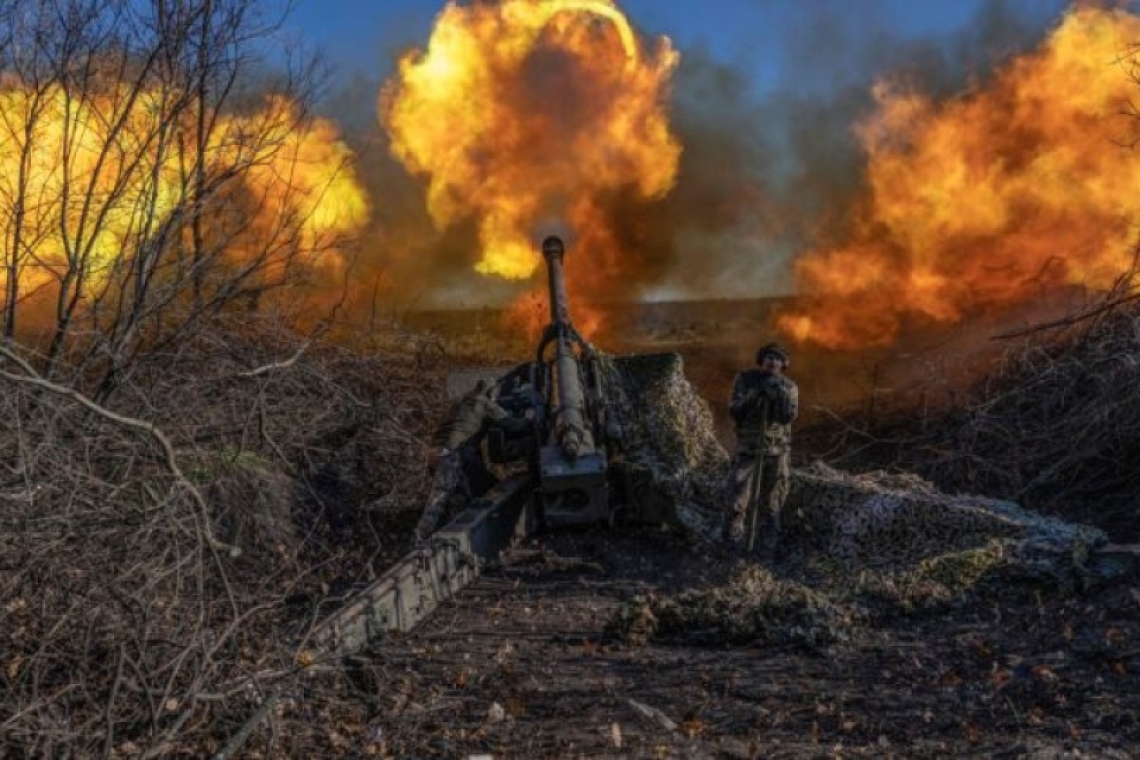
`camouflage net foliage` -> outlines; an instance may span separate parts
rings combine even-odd
[[[812,649],[848,639],[852,628],[851,612],[838,606],[822,594],[800,583],[778,579],[765,568],[753,565],[738,568],[729,582],[713,589],[685,592],[673,598],[652,597],[638,598],[620,607],[607,625],[606,634],[633,646],[642,646],[654,640],[702,645],[794,645]]]
[[[617,356],[600,355],[601,375],[610,418],[622,431],[624,459],[648,475],[654,486],[673,500],[678,518],[697,535],[712,539],[717,535],[726,498],[725,490],[729,472],[729,456],[715,435],[713,416],[707,401],[700,397],[685,377],[682,357],[675,353]]]
[[[977,496],[945,494],[919,476],[878,472],[854,475],[817,463],[793,470],[791,488],[785,510],[782,554],[798,559],[796,577],[775,578],[765,569],[749,565],[720,587],[670,598],[653,597],[634,600],[618,610],[610,625],[611,634],[634,645],[651,639],[722,644],[801,644],[814,646],[846,637],[854,623],[866,617],[964,601],[987,584],[1031,580],[1062,591],[1083,588],[1098,571],[1087,564],[1092,551],[1108,542],[1103,530],[1033,513],[1010,501]],[[675,500],[678,519],[698,539],[717,542],[726,505],[730,458],[715,436],[711,411],[685,379],[681,358],[673,353],[602,360],[605,389],[613,414],[625,433],[625,456],[649,473],[655,486]]]
[[[943,556],[978,549],[993,541],[999,542],[1009,560],[1024,564],[1027,570],[1053,575],[1060,579],[1069,578],[1086,561],[1091,550],[1108,542],[1105,533],[1099,529],[1029,512],[1013,502],[979,496],[942,494],[931,483],[913,475],[893,475],[877,472],[853,476],[819,463],[795,471],[786,507],[788,538],[829,556],[849,571],[865,567],[891,569],[912,567]]]

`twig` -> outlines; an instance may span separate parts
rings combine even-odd
[[[232,559],[241,555],[240,548],[222,542],[213,535],[210,525],[208,506],[198,489],[188,480],[180,468],[172,445],[166,435],[152,423],[115,413],[96,403],[75,389],[52,382],[39,375],[33,367],[5,346],[0,345],[0,355],[16,363],[27,374],[19,375],[0,370],[0,377],[15,382],[33,386],[72,400],[104,418],[117,424],[149,435],[158,443],[163,452],[166,465],[179,484],[188,492],[200,511],[202,533],[212,549],[226,552]]]
[[[324,330],[323,326],[315,332],[314,335],[304,342],[294,353],[289,359],[282,361],[266,364],[245,372],[238,373],[238,377],[251,378],[260,376],[276,370],[285,369],[295,365],[308,349]]]
[[[1140,299],[1140,292],[1104,303],[1093,309],[1071,316],[992,336],[990,340],[1006,340],[1025,336],[1058,328],[1071,326],[1091,318],[1102,315],[1124,304]]]
[[[272,692],[264,700],[262,704],[245,723],[241,728],[226,744],[220,751],[213,756],[213,760],[227,760],[239,750],[248,739],[252,732],[269,713],[273,708],[278,700],[279,696],[278,692]]]

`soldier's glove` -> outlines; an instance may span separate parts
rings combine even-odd
[[[772,397],[767,388],[760,388],[749,392],[747,399],[747,408],[752,412],[756,411],[763,405],[771,401]]]
[[[524,417],[507,417],[495,423],[507,432],[516,434],[528,431],[531,427],[531,421]]]
[[[778,400],[783,392],[783,388],[779,381],[774,377],[767,380],[762,386],[759,392],[762,399],[770,403]]]

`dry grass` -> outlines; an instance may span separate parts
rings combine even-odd
[[[302,721],[302,694],[308,709],[336,713],[342,704],[342,674],[297,662],[308,627],[324,613],[323,600],[362,581],[403,551],[428,483],[422,446],[442,404],[444,369],[436,354],[402,344],[356,352],[250,323],[217,325],[172,353],[147,357],[105,406],[60,393],[13,358],[0,362],[0,387],[0,643],[0,756],[196,756],[223,751],[234,736],[246,743],[243,752],[281,752],[291,715]],[[289,753],[324,756],[333,742],[325,730],[289,734]]]

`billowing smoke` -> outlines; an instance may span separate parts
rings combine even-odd
[[[704,49],[683,49],[669,85],[668,124],[683,149],[671,191],[649,198],[631,183],[614,185],[595,196],[593,208],[617,254],[627,258],[617,270],[609,259],[602,269],[620,271],[620,277],[593,278],[588,288],[572,278],[575,299],[592,301],[745,298],[790,294],[806,284],[795,276],[794,259],[853,234],[851,210],[867,192],[867,156],[855,129],[876,111],[875,82],[899,82],[937,102],[974,87],[984,87],[996,71],[1041,42],[1056,19],[1056,7],[1010,2],[986,3],[971,23],[947,36],[903,37],[873,5],[854,15],[846,2],[813,3],[811,13],[785,32],[790,57],[762,83],[750,62],[725,62]],[[456,214],[444,225],[427,208],[428,178],[413,175],[393,157],[389,134],[361,117],[363,106],[376,102],[380,77],[359,81],[328,102],[332,110],[342,109],[361,152],[361,173],[370,190],[375,218],[357,263],[357,287],[390,308],[503,306],[539,285],[541,273],[519,281],[476,272],[486,245],[477,214]],[[652,49],[656,35],[635,30],[639,42]],[[571,251],[589,260],[591,250]]]

